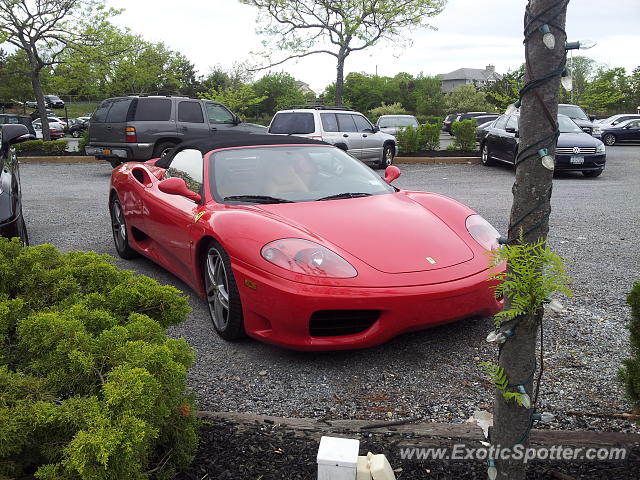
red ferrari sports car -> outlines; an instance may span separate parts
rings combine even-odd
[[[498,248],[498,233],[487,221],[467,207],[447,197],[434,193],[399,190],[389,184],[401,174],[396,166],[387,167],[384,178],[340,149],[312,139],[280,136],[245,135],[225,137],[221,140],[180,145],[161,158],[141,163],[127,162],[112,172],[109,202],[115,244],[118,254],[125,259],[141,253],[181,278],[207,301],[213,325],[221,337],[231,341],[245,335],[283,347],[304,350],[352,349],[378,345],[401,333],[430,327],[472,316],[490,316],[502,309],[502,300],[496,299],[488,274],[488,250]]]

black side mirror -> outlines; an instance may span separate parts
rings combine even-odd
[[[595,116],[593,115],[589,115],[589,118],[591,122],[595,121]]]
[[[376,133],[380,131],[380,127],[378,125],[374,125],[376,126],[373,126],[373,133]]]
[[[504,130],[508,133],[512,133],[516,134],[517,137],[518,133],[518,132],[516,128],[510,127],[508,127]]]
[[[6,124],[2,126],[2,143],[11,145],[12,144],[18,143],[29,139],[29,137],[23,137],[29,135],[29,131],[25,125],[19,124]]]
[[[235,116],[233,121],[234,125],[238,125],[238,124],[242,123],[242,119],[238,116],[237,115]]]

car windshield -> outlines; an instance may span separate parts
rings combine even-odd
[[[413,117],[384,117],[379,120],[379,125],[381,128],[396,127],[419,126],[418,121]]]
[[[562,133],[583,133],[582,129],[572,120],[566,116],[562,115],[558,115],[559,131]]]
[[[228,149],[213,153],[209,161],[209,182],[211,191],[216,201],[227,203],[274,203],[315,201],[332,197],[337,198],[349,198],[390,193],[396,191],[368,167],[338,148],[327,146],[303,145],[289,145],[285,146],[264,146]]]
[[[580,107],[573,105],[559,105],[558,113],[565,115],[571,118],[589,121],[588,117]]]

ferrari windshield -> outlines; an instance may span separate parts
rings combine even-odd
[[[209,173],[210,189],[216,201],[224,203],[287,203],[352,198],[390,193],[396,191],[368,167],[336,147],[309,145],[287,145],[283,146],[264,146],[237,148],[215,152],[210,156]]]

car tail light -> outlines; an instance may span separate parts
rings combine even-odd
[[[126,142],[129,143],[136,143],[137,141],[137,136],[136,132],[135,127],[127,127],[125,128]]]
[[[478,214],[469,216],[466,220],[466,227],[472,237],[483,247],[487,250],[496,250],[500,248],[499,240],[500,234],[491,224]]]
[[[330,250],[316,243],[307,240],[291,238],[287,238],[268,243],[261,250],[261,254],[264,259],[273,264],[290,271],[316,277],[339,278],[351,278],[357,276],[357,272],[354,267],[341,257]]]

